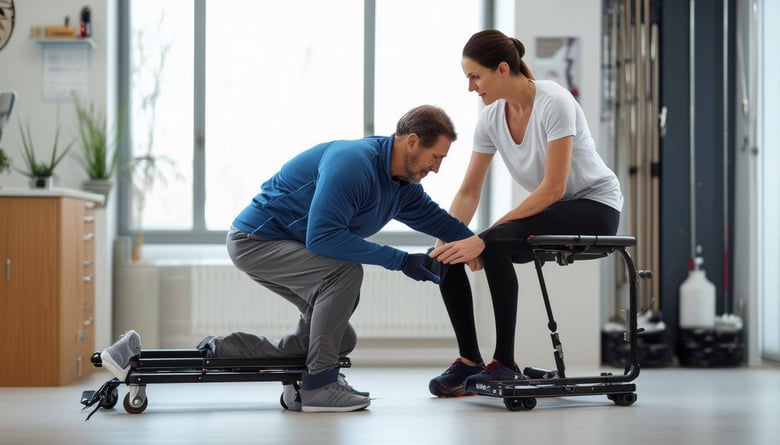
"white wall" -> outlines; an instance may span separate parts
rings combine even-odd
[[[759,235],[757,194],[761,190],[758,186],[758,157],[751,148],[757,144],[756,126],[758,92],[756,62],[756,32],[751,11],[754,0],[737,0],[737,18],[735,22],[740,59],[736,61],[736,85],[745,85],[736,90],[738,109],[735,113],[735,133],[734,140],[739,148],[735,151],[735,187],[734,196],[745,197],[734,201],[734,226],[733,297],[735,302],[747,302],[744,314],[736,304],[737,314],[745,317],[749,350],[747,352],[750,366],[760,364],[760,356],[757,339],[759,338],[759,308],[757,302],[760,269],[759,252],[757,248]],[[743,99],[748,107],[742,108]],[[743,140],[747,144],[742,146]]]
[[[780,162],[780,129],[776,124],[780,115],[780,88],[776,79],[776,74],[780,68],[780,59],[775,43],[780,41],[780,31],[775,27],[780,15],[780,3],[764,0],[761,4],[761,11],[758,15],[760,34],[759,55],[760,61],[759,76],[759,117],[758,142],[759,164],[758,181],[759,229],[760,263],[762,271],[759,275],[758,291],[759,299],[752,304],[756,307],[749,312],[760,316],[756,323],[760,328],[758,347],[763,358],[780,361],[780,277],[777,272],[780,267],[780,198],[776,192],[780,187],[780,178],[777,173]]]
[[[64,0],[56,2],[49,0],[27,0],[16,3],[16,25],[12,36],[6,47],[0,51],[0,90],[15,90],[18,94],[15,110],[11,121],[5,129],[2,145],[15,161],[14,166],[23,167],[19,124],[30,125],[37,152],[41,155],[48,154],[58,123],[61,129],[60,142],[72,141],[77,135],[77,123],[72,101],[45,101],[43,95],[43,48],[29,37],[30,26],[45,24],[61,24],[67,14],[71,17],[71,23],[78,25],[79,10],[84,6],[84,1]],[[93,37],[98,45],[89,53],[88,83],[88,95],[85,99],[94,103],[98,109],[105,109],[108,91],[107,58],[108,52],[105,17],[107,13],[106,2],[97,2],[93,7]],[[79,189],[86,176],[75,155],[78,147],[74,147],[70,154],[56,170],[56,185]],[[6,186],[27,186],[26,177],[15,172],[2,178]]]
[[[60,143],[67,142],[77,137],[77,123],[73,105],[70,101],[60,102],[45,101],[43,95],[43,48],[29,37],[31,25],[63,24],[65,15],[70,16],[71,24],[78,26],[81,8],[88,4],[81,0],[24,0],[15,2],[16,14],[16,26],[8,43],[0,52],[0,90],[15,90],[18,95],[12,118],[5,128],[1,145],[13,160],[13,165],[20,168],[24,166],[20,150],[22,146],[19,125],[29,123],[37,155],[48,157],[58,123],[60,127]],[[92,34],[97,46],[89,52],[88,89],[85,101],[93,103],[98,110],[107,110],[112,102],[116,69],[111,49],[115,44],[115,36],[107,34],[108,29],[114,30],[115,26],[110,24],[109,16],[114,16],[115,0],[93,2],[89,5],[92,11]],[[109,198],[108,208],[98,216],[103,223],[98,232],[99,239],[96,256],[96,271],[99,280],[96,284],[96,347],[110,343],[110,291],[111,287],[110,244],[105,240],[115,238],[115,196]],[[74,146],[73,150],[58,167],[55,173],[56,186],[79,189],[87,176],[78,160],[79,146]],[[28,179],[21,174],[14,172],[0,176],[0,183],[7,187],[28,187]]]

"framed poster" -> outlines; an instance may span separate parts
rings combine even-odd
[[[576,37],[536,37],[536,58],[534,62],[533,73],[537,79],[554,80],[569,90],[578,101],[580,94],[580,39]]]

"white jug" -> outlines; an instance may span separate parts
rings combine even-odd
[[[715,314],[716,290],[714,284],[707,279],[705,271],[700,268],[704,260],[700,257],[696,257],[694,261],[694,269],[689,272],[689,276],[681,285],[679,291],[679,324],[680,328],[714,328],[715,322]]]

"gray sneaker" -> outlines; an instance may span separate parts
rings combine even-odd
[[[299,391],[295,389],[294,385],[290,384],[291,385],[283,385],[283,392],[281,396],[280,402],[283,407],[288,410],[293,411],[301,411],[302,407],[301,398]]]
[[[300,389],[300,394],[302,402],[302,411],[307,412],[343,412],[360,410],[370,406],[370,398],[357,394],[341,381],[337,381],[319,388],[311,390]]]
[[[352,392],[357,395],[359,395],[365,397],[369,397],[371,393],[356,390],[356,389],[347,383],[346,379],[344,374],[340,373],[339,372],[338,378],[338,382],[345,386],[347,388]]]
[[[121,381],[125,381],[130,370],[130,360],[141,353],[140,335],[134,330],[128,330],[112,345],[102,351],[100,356],[103,366]]]

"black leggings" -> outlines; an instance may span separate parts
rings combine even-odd
[[[486,246],[481,256],[491,295],[496,327],[496,344],[493,358],[506,366],[515,364],[514,349],[518,294],[518,283],[513,263],[525,263],[533,261],[533,255],[527,239],[530,234],[541,235],[560,234],[615,235],[619,224],[620,212],[608,206],[588,199],[556,202],[540,213],[524,219],[514,220],[489,228],[480,234]],[[474,315],[472,293],[463,263],[450,266],[440,286],[442,296],[456,335],[460,356],[476,362],[482,362],[477,339]]]

